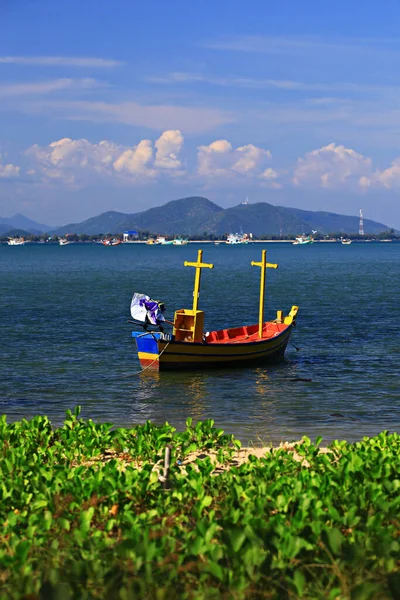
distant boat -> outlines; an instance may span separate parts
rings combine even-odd
[[[117,246],[121,244],[122,242],[122,241],[116,238],[112,238],[114,239],[105,239],[100,242],[105,246]]]
[[[156,240],[155,240],[151,238],[147,240],[146,241],[146,245],[155,245],[157,244]]]
[[[8,238],[8,245],[13,246],[21,246],[26,244],[26,240],[22,237],[20,238]]]
[[[250,242],[251,238],[251,233],[250,235],[246,234],[239,234],[235,233],[237,234],[229,234],[227,237],[226,244],[233,245],[238,245],[247,244]]]
[[[155,243],[159,245],[171,245],[173,244],[173,240],[168,240],[163,236],[158,236]]]
[[[190,242],[189,241],[188,239],[183,239],[182,237],[178,237],[173,240],[173,245],[186,245]]]
[[[349,239],[342,238],[341,241],[342,244],[345,245],[349,245],[353,242],[351,241],[353,240]]]
[[[307,235],[307,236],[304,234],[296,237],[294,243],[293,241],[293,245],[301,245],[312,244],[314,241],[314,239],[312,235]]]
[[[60,238],[59,241],[59,245],[62,246],[68,245],[72,242],[71,241],[65,238]]]

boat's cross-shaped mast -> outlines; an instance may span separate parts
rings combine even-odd
[[[212,269],[214,266],[213,264],[203,263],[202,260],[203,250],[198,250],[197,262],[191,262],[185,261],[183,266],[188,266],[197,268],[196,269],[194,286],[193,297],[193,311],[197,311],[198,307],[198,302],[200,290],[201,272],[201,268],[208,268]]]
[[[264,310],[265,288],[266,272],[266,268],[271,268],[275,269],[278,268],[278,264],[266,262],[266,250],[262,250],[262,257],[261,262],[252,261],[250,266],[256,266],[261,267],[260,293],[259,308],[259,337],[262,338],[263,336]]]

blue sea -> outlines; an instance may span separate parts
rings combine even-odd
[[[21,247],[0,246],[0,411],[11,421],[46,413],[55,425],[62,424],[66,410],[81,404],[83,417],[127,427],[150,419],[157,424],[167,422],[182,430],[187,416],[197,420],[211,419],[228,433],[233,433],[245,443],[259,445],[322,435],[326,443],[334,439],[358,440],[385,430],[400,431],[400,243],[354,243],[347,247],[338,243],[317,243],[304,247],[285,243],[255,244],[245,246],[194,244],[182,247],[133,244],[109,248],[99,245],[28,245]],[[166,303],[168,319],[179,308],[191,308],[194,270],[183,265],[185,260],[195,261],[199,247],[204,251],[203,260],[215,264],[214,270],[203,270],[199,308],[204,310],[207,330],[258,322],[259,269],[250,266],[251,261],[260,260],[262,249],[267,248],[267,261],[280,264],[278,270],[267,270],[266,318],[274,319],[278,308],[288,312],[294,303],[300,307],[296,326],[283,363],[273,366],[191,372],[141,373],[131,329],[129,307],[133,292],[145,293]]]

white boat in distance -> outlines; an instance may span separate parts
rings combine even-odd
[[[158,236],[156,239],[155,243],[158,245],[171,245],[173,244],[173,240],[168,240],[163,236]]]
[[[342,244],[345,245],[349,245],[353,242],[351,241],[353,240],[349,239],[342,238],[341,241]]]
[[[21,246],[26,244],[26,240],[22,237],[20,238],[8,238],[8,245],[13,246]]]
[[[311,234],[307,235],[303,234],[296,237],[294,243],[293,241],[293,245],[301,245],[312,244],[314,241],[313,235],[318,232],[316,231],[318,230],[312,230],[312,236]]]
[[[173,245],[179,246],[182,245],[186,245],[189,243],[189,239],[185,239],[181,237],[180,237],[173,239]]]
[[[248,234],[244,233],[246,234],[229,234],[227,237],[226,244],[232,245],[247,244],[252,240],[252,233]]]
[[[71,243],[72,242],[65,238],[60,238],[59,241],[59,245],[61,246],[63,246],[67,245]]]

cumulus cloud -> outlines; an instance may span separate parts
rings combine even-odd
[[[115,144],[107,140],[96,143],[92,143],[85,139],[74,140],[70,138],[63,138],[44,147],[34,145],[27,150],[26,154],[33,163],[32,176],[39,176],[42,182],[60,181],[72,185],[78,185],[100,177],[111,177],[121,179],[128,183],[146,183],[159,178],[164,174],[172,174],[177,170],[181,171],[181,163],[178,156],[183,144],[183,137],[180,131],[174,130],[164,132],[154,143],[150,140],[141,140],[137,145],[130,147]]]
[[[343,186],[358,185],[361,177],[368,177],[372,171],[372,162],[370,158],[366,157],[352,149],[347,148],[342,145],[337,145],[333,143],[321,148],[307,153],[304,158],[299,158],[294,172],[293,183],[298,186],[332,188]]]
[[[177,158],[182,148],[184,141],[182,133],[178,130],[168,130],[170,131],[165,131],[155,143],[155,146],[157,150],[156,155],[155,166],[164,169],[181,169],[181,161]]]
[[[274,189],[278,189],[282,188],[282,184],[276,181],[279,177],[279,173],[275,170],[271,168],[267,168],[260,174],[260,178],[263,186],[270,187]]]
[[[387,189],[400,188],[400,157],[391,162],[391,166],[386,169],[382,170],[377,169],[371,176],[361,176],[359,183],[365,189],[372,187],[383,187]]]
[[[213,179],[219,178],[237,180],[241,178],[256,177],[262,177],[265,172],[265,164],[271,157],[271,151],[256,147],[252,144],[248,144],[234,149],[231,143],[226,140],[217,140],[206,146],[204,145],[198,147],[197,164],[197,171],[200,176]]]
[[[2,156],[0,153],[0,178],[3,179],[9,179],[16,178],[20,176],[20,167],[12,164],[11,163],[7,164],[2,164]]]
[[[149,140],[143,140],[135,147],[124,151],[113,164],[113,168],[118,172],[122,173],[124,172],[134,177],[149,178],[155,178],[158,174],[157,170],[151,167],[153,160],[153,143]]]
[[[186,170],[182,156],[184,137],[179,129],[165,130],[156,140],[144,139],[131,146],[120,145],[107,140],[93,143],[86,139],[63,138],[52,142],[46,146],[32,145],[25,153],[26,162],[23,169],[19,166],[9,163],[0,154],[0,179],[22,178],[23,182],[29,181],[47,185],[59,184],[72,187],[82,187],[101,182],[128,185],[143,185],[155,182],[179,181],[183,183],[216,187],[258,185],[264,188],[279,189],[291,179],[295,186],[314,188],[366,190],[378,186],[388,189],[400,188],[400,157],[395,159],[388,168],[381,170],[373,168],[371,159],[350,148],[332,143],[310,152],[298,160],[293,172],[287,169],[278,171],[268,164],[272,157],[270,151],[251,144],[235,147],[226,139],[216,140],[208,145],[197,147],[197,168]]]

